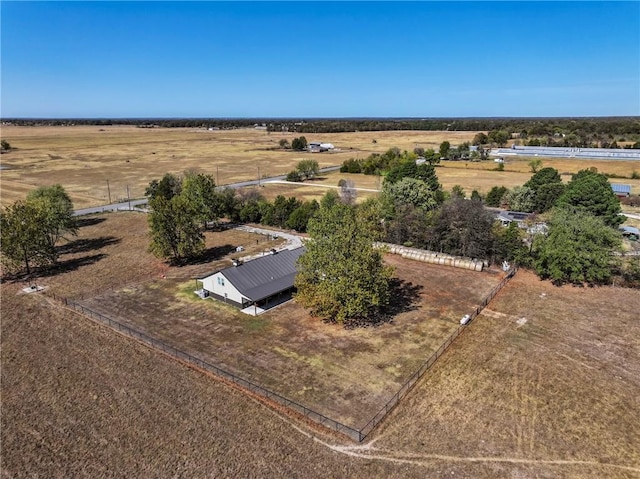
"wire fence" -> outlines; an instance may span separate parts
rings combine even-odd
[[[434,364],[466,327],[462,325],[458,326],[446,340],[408,380],[366,425],[359,429],[344,424],[244,378],[211,364],[198,357],[192,355],[147,335],[98,312],[84,306],[70,299],[58,296],[51,292],[46,292],[49,296],[91,319],[96,320],[125,335],[140,341],[171,356],[199,367],[235,384],[241,388],[253,393],[264,399],[275,403],[301,415],[314,423],[344,435],[358,442],[362,442],[373,430],[407,394],[417,382]],[[485,298],[480,305],[470,316],[470,322],[479,314],[516,273],[516,269],[512,269],[505,277]]]

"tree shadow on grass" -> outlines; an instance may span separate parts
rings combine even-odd
[[[52,265],[36,267],[32,267],[31,273],[27,274],[25,270],[15,273],[5,275],[1,278],[2,282],[16,282],[33,281],[39,278],[45,278],[55,276],[62,273],[74,271],[82,267],[96,263],[108,255],[102,253],[93,255],[81,257],[58,262]]]
[[[99,224],[107,220],[103,217],[89,217],[87,218],[80,218],[76,219],[76,223],[78,228],[81,228],[87,226],[91,226]]]
[[[75,254],[98,250],[104,247],[120,243],[122,239],[111,236],[103,236],[98,238],[80,239],[72,241],[57,247],[58,254]]]
[[[82,267],[94,264],[108,256],[105,254],[101,253],[78,258],[74,258],[64,261],[60,261],[55,264],[38,271],[37,276],[44,277],[54,276],[63,273],[74,271]]]
[[[418,309],[420,297],[420,293],[423,289],[423,285],[418,285],[393,277],[390,281],[390,303],[384,310],[368,318],[361,318],[345,321],[345,329],[350,329],[368,327],[374,327],[393,322],[394,317],[400,314]]]
[[[231,253],[236,251],[236,247],[229,244],[225,244],[227,245],[217,246],[205,249],[201,254],[194,258],[187,260],[185,260],[178,264],[179,266],[196,265],[202,264],[218,260],[227,255]]]

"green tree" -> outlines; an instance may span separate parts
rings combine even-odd
[[[161,196],[167,199],[170,199],[175,196],[180,194],[182,189],[182,179],[179,177],[171,173],[166,173],[160,181],[153,179],[145,191],[145,196],[150,199]]]
[[[480,145],[484,145],[488,143],[489,143],[489,139],[487,135],[482,132],[478,132],[474,137],[472,141],[472,144],[476,146]]]
[[[534,192],[534,211],[541,213],[549,210],[554,207],[557,201],[564,191],[564,186],[560,175],[556,169],[549,167],[545,167],[536,172],[523,186],[531,188]]]
[[[27,202],[31,204],[39,210],[38,219],[42,231],[49,246],[49,250],[55,252],[55,244],[66,235],[71,235],[75,236],[77,233],[77,223],[74,215],[73,204],[69,196],[61,185],[57,184],[51,186],[38,188],[30,192],[27,196]],[[57,255],[53,255],[53,261],[57,261]]]
[[[549,222],[549,232],[547,236],[541,235],[537,236],[533,243],[533,252],[536,270],[539,276],[550,279],[557,284],[567,283],[582,284],[599,284],[608,282],[612,274],[614,263],[612,253],[620,249],[621,241],[620,234],[605,223],[603,218],[594,216],[582,208],[567,207],[555,209]]]
[[[396,209],[401,206],[410,205],[420,209],[425,212],[434,209],[437,205],[436,193],[423,181],[408,177],[406,177],[395,183],[389,183],[385,182],[383,188],[381,195],[382,204],[387,217],[391,218],[396,216]]]
[[[55,247],[53,249],[42,225],[44,220],[43,215],[43,210],[32,202],[24,201],[18,201],[0,211],[1,258],[3,267],[10,272],[18,272],[23,264],[28,275],[32,273],[31,266],[41,266],[52,263],[56,257]]]
[[[566,187],[563,194],[558,200],[558,206],[568,206],[583,210],[595,216],[601,217],[607,226],[616,227],[624,222],[624,217],[620,215],[621,209],[619,201],[613,192],[606,176],[590,169],[580,171],[574,175]]]
[[[310,218],[314,215],[319,208],[319,203],[315,200],[310,201],[306,201],[293,211],[288,218],[286,226],[299,232],[306,232]]]
[[[448,158],[449,156],[449,152],[451,148],[451,144],[447,141],[443,141],[440,145],[439,150],[440,158]]]
[[[308,145],[306,137],[302,136],[298,138],[294,138],[291,143],[291,146],[293,150],[300,151],[306,150]]]
[[[0,150],[4,152],[11,150],[12,148],[9,142],[5,140],[0,140]]]
[[[525,186],[517,186],[506,192],[501,201],[504,206],[512,211],[527,212],[533,212],[535,203],[535,193],[533,189]]]
[[[486,205],[490,207],[499,207],[501,204],[503,196],[507,193],[508,189],[503,186],[498,187],[494,185],[488,193],[485,199]]]
[[[536,174],[541,167],[543,163],[542,159],[532,159],[528,164],[532,173]]]
[[[499,261],[506,261],[525,266],[529,265],[530,261],[528,248],[524,242],[524,233],[518,226],[516,222],[511,222],[508,227],[503,227],[498,223],[494,223],[493,230],[493,235],[495,239],[494,247],[495,259]]]
[[[193,258],[204,249],[204,236],[197,220],[197,214],[192,210],[188,200],[180,194],[169,199],[161,194],[149,200],[150,211],[148,217],[151,239],[150,251],[160,258],[168,259],[178,264],[189,258]]]
[[[384,265],[381,251],[374,248],[373,243],[376,239],[373,228],[365,222],[359,220],[355,207],[337,201],[328,207],[322,207],[309,222],[308,231],[311,239],[306,242],[306,252],[299,258],[298,265],[299,271],[295,281],[297,289],[296,300],[305,307],[311,309],[311,314],[338,322],[376,321],[383,313],[390,300],[390,281],[392,269]]]
[[[309,179],[313,178],[318,175],[319,171],[319,166],[317,160],[312,160],[306,159],[300,161],[296,167],[296,169],[305,179]]]
[[[213,177],[209,175],[187,172],[182,183],[182,190],[181,194],[187,202],[190,210],[194,213],[196,220],[202,223],[205,230],[208,222],[217,222],[220,216],[220,206],[219,201],[220,197],[216,191],[216,186]]]
[[[466,197],[466,193],[461,185],[454,185],[452,188],[451,193],[451,197],[454,198],[460,198],[464,199]]]
[[[429,244],[430,249],[456,255],[477,258],[489,258],[491,254],[493,243],[492,229],[494,221],[493,215],[483,207],[482,203],[475,201],[469,201],[459,198],[452,198],[445,202],[435,215],[430,235]]]

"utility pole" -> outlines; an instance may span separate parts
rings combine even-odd
[[[127,190],[128,204],[128,209],[131,210],[131,203],[130,196],[129,185],[126,186]]]
[[[110,205],[111,203],[111,197],[110,190],[109,181],[108,179],[106,180],[108,191],[108,201]]]
[[[220,186],[219,177],[219,167],[217,164],[216,169],[216,185],[219,186]]]
[[[260,170],[260,166],[258,165],[258,184],[259,188],[261,186],[260,181],[261,181]]]

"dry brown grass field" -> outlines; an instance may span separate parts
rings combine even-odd
[[[637,289],[556,287],[521,270],[362,446],[308,427],[305,423],[264,406],[205,373],[199,372],[72,312],[39,294],[20,294],[20,284],[1,284],[2,477],[455,477],[640,477],[640,352],[638,312],[640,299]],[[143,288],[167,293],[154,298],[175,303],[178,312],[195,305],[180,284],[211,265],[206,263],[171,269],[147,255],[144,216],[122,213],[87,219],[75,244],[61,257],[65,267],[56,275],[37,279],[53,292],[69,295],[78,290],[92,297],[108,296],[110,291]],[[235,337],[249,338],[263,330],[291,327],[294,335],[306,331],[309,336],[290,341],[289,352],[293,362],[313,362],[309,343],[350,342],[349,331],[338,331],[320,322],[309,321],[293,311],[286,318],[282,307],[265,316],[268,325],[254,323],[218,325],[229,343]],[[240,237],[229,231],[208,236],[209,260],[224,264],[226,245],[253,244],[254,236]],[[447,275],[414,263],[404,273],[411,282],[422,274],[446,278],[437,293],[446,296]],[[383,326],[363,332],[389,340]],[[252,339],[256,357],[270,345]],[[204,328],[199,308],[193,308],[195,319]],[[418,332],[408,316],[404,324]],[[461,278],[455,288],[468,288]],[[185,322],[194,321],[176,313]]]
[[[279,150],[278,141],[283,138],[290,142],[300,134],[288,133],[272,133],[251,129],[208,131],[204,129],[178,128],[149,129],[124,126],[25,127],[3,126],[2,135],[15,149],[0,158],[3,168],[0,172],[2,204],[6,204],[24,197],[29,191],[38,186],[59,183],[66,187],[77,208],[108,203],[108,179],[113,201],[127,197],[127,185],[132,197],[141,197],[150,181],[170,172],[179,174],[188,169],[193,169],[213,175],[220,185],[257,178],[259,169],[261,177],[288,173],[301,159],[312,157],[322,166],[336,165],[351,157],[364,157],[373,152],[383,152],[394,146],[410,150],[417,146],[434,147],[445,139],[461,142],[471,140],[475,132],[364,132],[315,135],[306,133],[307,140],[332,142],[339,150],[331,153],[315,154]]]
[[[215,176],[221,185],[258,178],[258,171],[262,177],[288,173],[301,159],[313,157],[322,166],[338,165],[348,158],[363,158],[374,152],[382,153],[393,146],[411,151],[414,147],[437,148],[444,139],[454,145],[471,140],[476,132],[414,131],[362,132],[325,134],[305,134],[308,140],[331,142],[341,151],[317,154],[279,150],[278,141],[283,138],[291,142],[299,133],[273,133],[252,129],[210,131],[192,128],[139,128],[127,126],[23,127],[4,125],[1,136],[16,149],[0,156],[0,199],[3,206],[23,197],[36,187],[60,182],[69,192],[77,208],[106,204],[109,197],[108,180],[112,201],[127,198],[127,185],[131,197],[142,197],[149,182],[168,172],[179,174],[190,168]],[[474,188],[483,193],[495,185],[511,187],[524,183],[529,177],[529,158],[507,158],[505,172],[490,171],[497,165],[492,162],[444,162],[437,173],[445,189],[460,184],[470,193]],[[545,166],[553,166],[568,177],[580,169],[593,166],[603,173],[617,174],[628,178],[610,180],[631,184],[633,193],[640,194],[640,180],[628,180],[634,169],[640,171],[640,163],[631,161],[605,161],[565,159],[543,159]],[[327,190],[305,187],[300,192],[304,198],[318,198]],[[266,192],[267,197],[293,190],[283,185],[276,190],[271,185]],[[355,184],[369,182],[363,178]],[[372,193],[363,193],[362,198]]]

